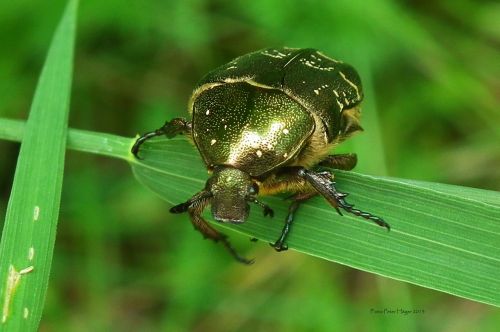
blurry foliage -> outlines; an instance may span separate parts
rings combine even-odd
[[[204,0],[148,1],[81,1],[78,31],[70,126],[130,136],[159,126],[165,119],[185,114],[187,98],[199,78],[209,70],[243,53],[269,46],[314,47],[354,65],[361,72],[366,92],[363,124],[366,131],[339,148],[343,151],[358,151],[360,160],[359,171],[500,190],[500,6],[497,1],[381,1],[284,1],[264,0],[242,1]],[[494,308],[388,280],[292,252],[276,254],[265,244],[250,244],[247,239],[231,234],[238,247],[253,251],[247,255],[258,259],[251,268],[235,264],[221,248],[201,239],[185,218],[168,215],[168,206],[135,182],[126,163],[68,151],[62,208],[51,283],[41,331],[136,330],[261,330],[296,331],[313,330],[380,331],[494,330],[500,323]],[[0,77],[0,116],[25,119],[49,41],[65,1],[39,2],[26,0],[0,3]],[[19,146],[0,140],[0,212],[4,214]],[[370,308],[396,308],[425,309],[424,315],[395,316],[370,314]]]

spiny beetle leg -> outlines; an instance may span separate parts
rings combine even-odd
[[[242,256],[240,256],[227,239],[227,236],[223,234],[219,233],[220,237],[216,242],[221,241],[226,248],[233,257],[239,262],[248,265],[250,265],[254,263],[254,259],[248,259]]]
[[[381,218],[370,213],[354,208],[354,204],[348,204],[342,196],[337,198],[337,202],[342,209],[355,215],[363,218],[373,222],[382,227],[385,227],[389,232],[390,230],[390,225]],[[334,186],[334,190],[336,190]]]
[[[221,242],[229,253],[239,262],[249,265],[255,261],[240,256],[232,246],[227,238],[227,236],[219,232],[211,226],[202,218],[201,214],[213,195],[208,191],[203,190],[195,195],[186,202],[175,206],[170,209],[170,212],[177,213],[188,212],[192,223],[195,229],[199,231],[206,238],[208,238],[216,242]]]
[[[340,192],[336,189],[332,175],[328,172],[322,172],[318,173],[305,169],[300,169],[297,174],[307,180],[317,192],[321,194],[332,206],[336,208],[337,212],[342,215],[339,209],[340,208],[350,213],[375,223],[380,226],[390,230],[390,225],[381,218],[370,213],[354,208],[354,205],[350,204],[345,201],[345,198],[348,194]]]

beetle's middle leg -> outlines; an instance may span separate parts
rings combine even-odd
[[[288,212],[282,232],[279,238],[273,244],[269,244],[278,252],[288,250],[288,247],[286,243],[286,239],[290,231],[295,215],[295,213],[300,205],[300,204],[304,202],[317,194],[314,192],[306,192],[304,193],[299,193],[295,195],[291,198],[292,202],[289,207]]]
[[[274,177],[263,183],[262,193],[267,194],[272,194],[282,192],[291,192],[296,194],[291,197],[292,200],[281,235],[275,243],[271,245],[278,251],[282,251],[287,250],[286,240],[294,219],[295,214],[301,203],[319,194],[326,198],[329,203],[342,215],[340,208],[374,222],[380,226],[390,229],[390,226],[381,218],[355,208],[344,200],[347,194],[339,192],[336,188],[333,179],[333,175],[329,172],[313,171],[305,169],[301,167],[287,167]],[[357,162],[356,154],[338,154],[328,156],[319,163],[318,166],[328,167],[337,169],[350,170],[354,168]]]
[[[279,237],[275,242],[269,244],[277,251],[284,251],[288,249],[286,242],[287,237],[291,229],[296,212],[301,204],[317,194],[317,193],[312,187],[307,184],[305,180],[297,175],[298,167],[287,167],[282,169],[276,174],[265,180],[260,184],[260,193],[264,195],[270,195],[282,192],[292,193],[293,194],[289,199],[293,200],[289,207],[287,216],[281,233]]]
[[[145,133],[137,139],[132,148],[131,151],[137,159],[141,159],[138,155],[139,150],[141,145],[146,141],[154,137],[159,136],[165,135],[169,138],[173,138],[175,136],[179,134],[187,133],[191,133],[192,125],[191,121],[187,121],[183,118],[175,118],[170,121],[168,121],[161,127],[153,131]]]
[[[220,241],[234,258],[240,262],[246,264],[252,264],[254,260],[249,260],[239,255],[231,245],[226,235],[219,232],[204,220],[201,215],[204,209],[210,201],[212,194],[208,191],[203,190],[184,203],[179,204],[171,208],[169,212],[178,214],[179,213],[188,212],[192,223],[196,230],[197,230],[203,234],[204,238],[208,238],[216,242]]]

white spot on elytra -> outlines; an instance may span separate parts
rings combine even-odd
[[[211,140],[211,145],[214,145],[216,142],[216,140],[214,139]]]
[[[28,258],[31,262],[33,259],[35,254],[34,247],[30,247],[28,253]]]
[[[33,220],[36,221],[39,219],[40,213],[40,208],[39,206],[35,206],[34,208],[33,215]]]
[[[205,114],[208,115],[210,114],[210,110],[207,110]]]
[[[343,110],[344,106],[342,103],[337,100],[336,101],[339,106],[341,111]]]
[[[256,153],[258,157],[261,157],[262,155],[262,151],[261,150],[257,150]]]
[[[228,124],[224,125],[224,129],[227,129],[227,125]]]
[[[282,156],[285,158],[287,158],[288,157],[288,153],[286,153]]]
[[[319,87],[319,88],[314,90],[314,92],[317,94],[315,95],[319,95],[319,94],[321,90],[326,88],[329,87],[327,84],[325,84]]]
[[[338,98],[339,96],[338,92],[334,89],[333,91],[336,97]]]
[[[269,49],[261,52],[262,55],[268,56],[274,58],[281,59],[289,55],[291,53],[282,53],[275,49]]]
[[[349,80],[343,72],[339,72],[339,73],[344,80],[352,87],[353,87],[356,93],[358,100],[361,99],[360,93],[358,88],[356,84]],[[345,97],[345,94],[344,95]]]
[[[283,131],[283,135],[284,133],[285,135],[289,133],[289,130],[285,128]]]
[[[342,61],[337,60],[327,56],[319,51],[316,51],[316,54],[328,60],[332,61],[336,63],[342,63]]]
[[[321,61],[319,58],[312,56],[311,57],[312,60],[308,60],[304,58],[301,58],[299,61],[303,64],[309,67],[323,71],[333,71],[334,69],[334,67],[330,66],[326,67],[319,63]]]

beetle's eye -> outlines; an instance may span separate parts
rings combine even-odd
[[[255,195],[258,194],[259,190],[258,184],[254,183],[250,186],[249,190],[249,194],[251,195]]]

